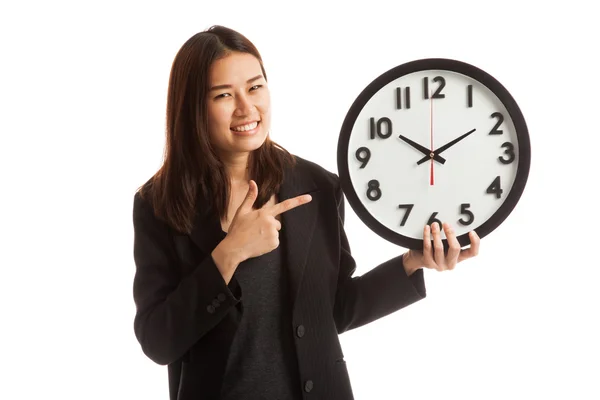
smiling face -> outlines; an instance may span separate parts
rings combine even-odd
[[[270,93],[258,59],[247,53],[234,52],[229,55],[214,62],[210,69],[209,78],[209,89],[207,101],[208,117],[210,140],[222,159],[229,159],[242,155],[247,156],[252,151],[258,149],[264,142],[270,129]]]

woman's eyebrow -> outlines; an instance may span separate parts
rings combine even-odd
[[[222,89],[227,89],[232,88],[232,85],[226,84],[222,84],[224,85],[218,85],[211,87],[210,91],[212,91]],[[253,82],[254,81],[262,78],[263,77],[262,74],[261,74],[247,80],[247,82],[248,84]]]

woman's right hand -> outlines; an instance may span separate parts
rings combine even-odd
[[[249,190],[244,200],[236,212],[229,227],[227,237],[220,243],[224,245],[223,251],[231,262],[234,271],[238,264],[250,258],[257,257],[273,250],[279,246],[279,232],[281,225],[276,216],[311,201],[312,197],[308,194],[295,197],[273,205],[266,205],[256,211],[252,207],[258,195],[258,189],[256,184],[252,179],[249,183]]]

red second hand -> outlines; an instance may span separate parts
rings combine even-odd
[[[430,175],[430,185],[434,185],[434,169],[433,148],[433,99],[432,92],[430,92],[430,138],[431,154]]]

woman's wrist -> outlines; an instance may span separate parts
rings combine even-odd
[[[407,275],[408,276],[412,275],[412,274],[423,266],[421,264],[418,259],[417,261],[410,250],[402,255],[402,259],[403,265]]]
[[[214,261],[226,282],[228,284],[238,266],[243,260],[240,250],[234,247],[228,237],[226,237],[217,245],[211,254]]]

